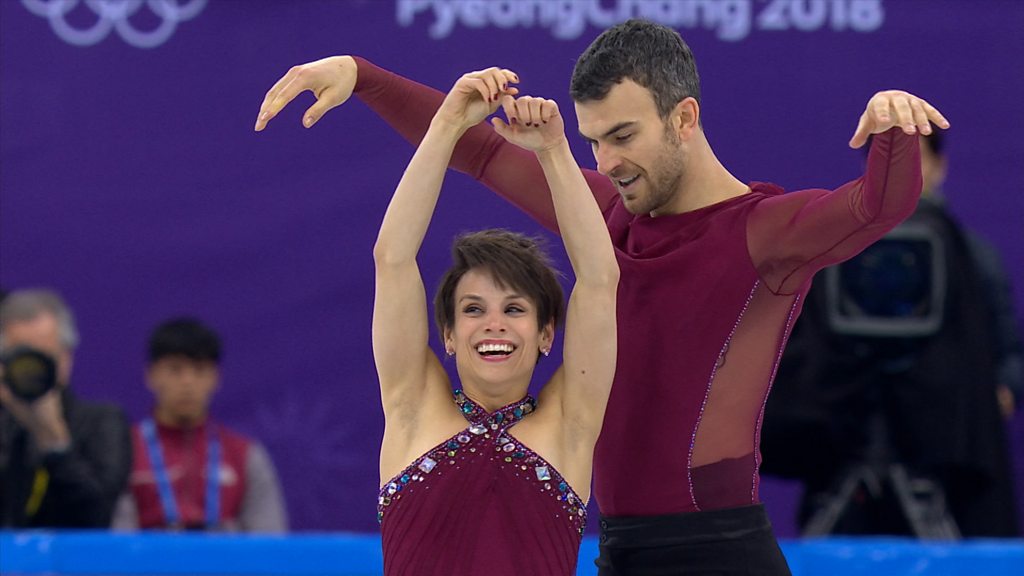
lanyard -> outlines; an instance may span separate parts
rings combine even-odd
[[[30,496],[27,501],[25,511],[28,518],[34,517],[40,507],[48,489],[50,476],[46,468],[41,467],[36,469],[32,485]]]
[[[155,425],[152,419],[146,419],[139,425],[147,447],[166,521],[169,526],[181,526],[181,520],[165,464],[161,447],[157,435]],[[208,434],[208,461],[206,469],[207,480],[206,495],[206,527],[216,527],[219,523],[220,509],[219,502],[220,497],[219,482],[220,450],[219,436],[213,431],[211,424]]]

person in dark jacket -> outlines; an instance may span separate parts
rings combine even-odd
[[[941,133],[921,138],[923,193],[916,211],[904,224],[863,254],[865,259],[837,268],[838,281],[830,287],[828,276],[813,286],[779,367],[775,388],[767,404],[762,440],[765,473],[804,480],[805,492],[798,519],[804,533],[941,535],[927,525],[931,511],[955,526],[950,533],[968,537],[1011,537],[1019,534],[1005,420],[1011,418],[1024,390],[1024,361],[1006,273],[997,252],[950,214],[941,193],[947,167]],[[912,250],[893,258],[899,241],[916,235],[936,245],[936,258],[929,263]],[[854,300],[864,318],[846,317]],[[906,472],[905,482],[890,473],[894,464]],[[927,330],[927,315],[935,320]]]
[[[46,290],[12,291],[0,305],[0,353],[5,354],[25,346],[50,357],[55,365],[56,387],[32,401],[13,392],[5,377],[0,385],[0,527],[92,528],[109,528],[117,497],[125,487],[131,464],[131,449],[128,422],[122,410],[116,406],[79,400],[68,386],[78,335],[71,311],[56,293]]]

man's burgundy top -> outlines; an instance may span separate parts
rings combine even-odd
[[[457,390],[453,397],[470,426],[431,449],[384,485],[378,497],[378,517],[381,523],[385,575],[445,576],[459,574],[571,576],[575,571],[582,532],[586,521],[585,505],[554,467],[512,436],[509,430],[536,407],[530,396],[490,413]]]
[[[811,189],[787,193],[775,186],[753,182],[747,194],[683,214],[658,217],[628,214],[610,180],[591,170],[583,172],[606,218],[621,270],[618,292],[618,369],[595,454],[594,492],[602,513],[609,516],[659,515],[749,505],[758,502],[759,435],[764,405],[783,348],[815,271],[854,256],[913,212],[922,186],[917,138],[894,129],[874,137],[864,176],[835,190]],[[506,142],[484,123],[467,132],[456,149],[451,166],[476,178],[552,230],[557,230],[549,189],[535,155]],[[359,60],[356,95],[411,142],[419,142],[445,95]]]

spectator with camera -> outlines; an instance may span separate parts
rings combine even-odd
[[[0,384],[0,527],[98,528],[109,527],[117,497],[124,488],[130,468],[131,449],[128,422],[120,408],[78,399],[69,386],[74,353],[78,343],[78,334],[72,313],[58,294],[47,290],[12,291],[0,305],[0,349],[2,380]]]
[[[156,400],[152,415],[132,428],[134,463],[127,492],[118,504],[114,525],[118,529],[160,529],[258,532],[283,532],[287,530],[287,517],[275,469],[267,452],[261,444],[234,431],[209,417],[209,406],[220,379],[221,342],[217,334],[198,320],[191,318],[174,318],[159,325],[150,337],[146,381]]]

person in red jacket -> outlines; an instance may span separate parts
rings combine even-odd
[[[150,339],[147,383],[156,400],[153,415],[134,426],[132,431],[133,463],[128,492],[120,499],[113,526],[119,529],[150,529],[282,532],[287,529],[286,513],[275,469],[264,447],[259,443],[232,430],[210,418],[208,412],[210,402],[219,382],[220,340],[214,332],[194,318],[177,318],[165,322],[156,328]]]
[[[816,271],[854,256],[912,213],[922,188],[917,135],[950,125],[927,101],[901,90],[880,91],[869,100],[849,143],[856,149],[875,133],[864,176],[834,190],[810,189],[785,193],[777,186],[739,181],[719,162],[704,134],[699,81],[692,51],[674,30],[651,22],[631,20],[604,30],[577,61],[571,84],[579,131],[592,147],[598,170],[584,173],[607,222],[620,267],[617,370],[594,460],[594,493],[601,511],[600,575],[673,573],[789,574],[759,498],[760,433],[764,404],[783,348]],[[318,100],[302,117],[307,128],[354,93],[409,140],[419,143],[442,99],[442,94],[383,70],[360,58],[334,57],[293,68],[266,93],[255,127],[259,131],[296,95],[310,89]],[[456,148],[450,165],[478,179],[553,231],[558,231],[549,191],[536,158],[505,142],[493,129],[483,124],[467,131]],[[512,98],[502,98],[508,116]]]

